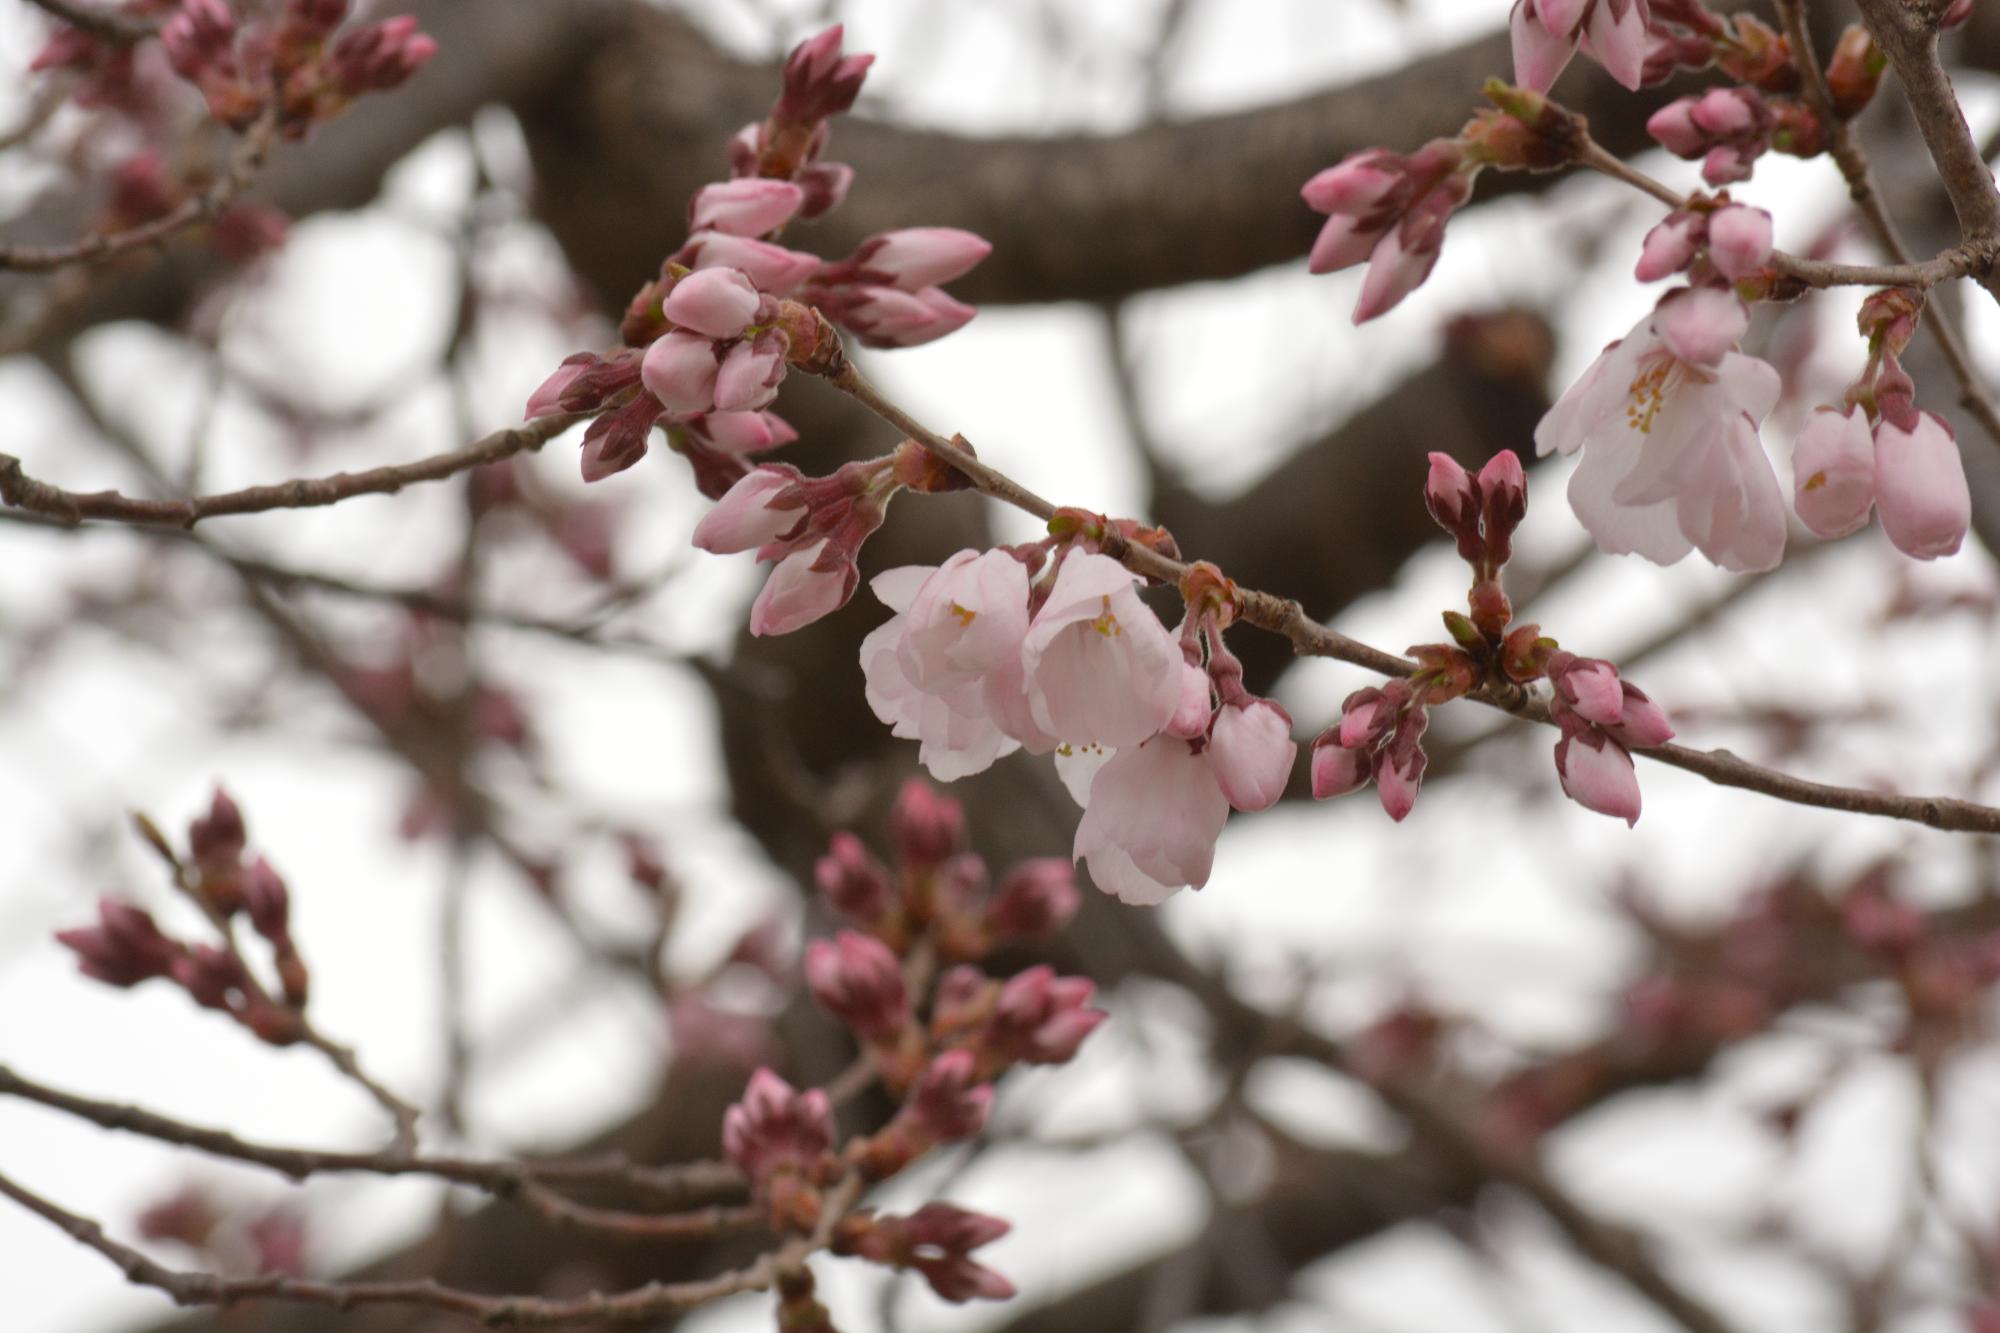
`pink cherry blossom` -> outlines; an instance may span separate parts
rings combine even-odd
[[[751,634],[761,636],[788,634],[831,613],[845,603],[859,577],[851,564],[842,564],[828,570],[814,567],[828,544],[823,540],[785,556],[776,565],[753,604],[749,626]]]
[[[1207,752],[1219,784],[1230,804],[1240,811],[1251,812],[1267,809],[1283,796],[1298,749],[1291,736],[1291,719],[1284,709],[1268,699],[1252,699],[1241,705],[1226,705],[1217,713]]]
[[[1019,744],[988,715],[985,683],[977,677],[951,681],[932,692],[913,684],[903,666],[901,647],[908,621],[905,615],[935,571],[931,567],[913,566],[883,572],[870,583],[877,597],[898,614],[865,637],[861,649],[866,698],[872,710],[899,738],[919,741],[919,760],[938,781],[950,781],[982,771]]]
[[[1626,338],[1608,348],[1542,420],[1535,433],[1539,453],[1585,451],[1568,489],[1572,507],[1602,549],[1616,553],[1636,552],[1657,563],[1672,564],[1696,547],[1723,568],[1741,571],[1773,569],[1781,557],[1786,533],[1783,501],[1756,428],[1777,401],[1780,380],[1770,365],[1731,349],[1747,326],[1747,310],[1735,295],[1710,289],[1684,289],[1665,298]]]
[[[715,230],[742,237],[759,237],[784,225],[799,209],[804,201],[804,190],[791,182],[760,178],[746,178],[704,186],[694,197],[690,207],[690,231]]]
[[[1074,552],[1064,561],[1048,597],[1031,624],[1021,651],[1031,711],[1038,729],[1063,741],[1121,747],[1137,744],[1162,729],[1173,717],[1181,698],[1183,656],[1181,648],[1138,595],[1136,576],[1108,556]]]
[[[955,554],[926,579],[908,606],[897,657],[908,680],[930,691],[971,682],[1020,657],[1029,624],[1028,601],[1029,586],[1026,567],[1006,551],[997,549],[984,552],[968,549]]]
[[[1072,860],[1085,861],[1096,884],[1125,902],[1142,905],[1158,904],[1185,886],[1201,887],[1209,876],[1216,844],[1231,808],[1210,762],[1187,742],[1165,735],[1120,751],[1097,775],[1075,837]]]
[[[795,530],[807,516],[802,503],[780,508],[771,503],[796,484],[797,474],[779,467],[759,467],[746,474],[705,514],[693,532],[693,545],[713,554],[730,554],[757,549]]]
[[[1875,501],[1875,447],[1865,411],[1857,405],[1844,415],[1834,409],[1817,410],[1794,442],[1795,510],[1807,529],[1824,538],[1843,537],[1865,526]]]
[[[727,339],[740,334],[756,314],[760,300],[759,293],[748,277],[733,268],[716,267],[701,269],[689,274],[674,285],[662,304],[662,314],[674,324],[710,338]]]
[[[1934,413],[1922,412],[1907,429],[1885,418],[1875,432],[1875,471],[1876,499],[1885,533],[1899,550],[1917,559],[1933,559],[1957,552],[1970,524],[1970,494],[1955,438],[1950,426]]]
[[[641,367],[641,376],[646,389],[672,413],[704,412],[713,408],[715,383],[718,369],[715,344],[706,337],[675,331],[656,339],[647,349]]]

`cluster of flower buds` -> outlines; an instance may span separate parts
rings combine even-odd
[[[361,95],[400,87],[436,54],[436,41],[419,30],[414,16],[402,15],[356,27],[334,38],[349,10],[348,0],[287,0],[271,18],[242,23],[225,0],[186,0],[160,30],[160,42],[174,71],[200,90],[213,118],[240,130],[264,113],[273,96],[284,133],[296,138],[345,109]]]
[[[148,912],[108,898],[99,900],[99,924],[57,932],[56,939],[78,956],[81,973],[106,984],[126,989],[157,977],[173,982],[201,1006],[226,1013],[260,1039],[274,1045],[289,1045],[305,1035],[301,1013],[310,993],[310,974],[290,934],[288,887],[262,856],[246,862],[247,832],[239,809],[229,796],[218,789],[207,812],[191,822],[185,857],[175,852],[151,822],[139,818],[139,831],[172,867],[175,885],[218,927],[218,942],[186,943],[164,933]],[[255,979],[229,933],[230,923],[240,915],[268,945],[280,992],[276,998]]]
[[[995,1100],[994,1080],[1016,1066],[1066,1063],[1107,1016],[1091,1005],[1093,983],[1036,966],[1001,982],[963,961],[937,975],[937,962],[983,956],[1005,942],[1055,930],[1077,909],[1077,895],[1067,862],[1037,859],[1015,867],[995,894],[984,894],[985,866],[969,851],[963,806],[914,778],[900,790],[887,822],[894,872],[849,833],[836,834],[814,875],[829,904],[857,927],[808,945],[803,963],[807,985],[820,1005],[854,1032],[884,1089],[901,1101],[897,1112],[876,1131],[838,1143],[827,1093],[797,1090],[768,1068],[755,1071],[742,1098],[723,1117],[724,1148],[779,1232],[808,1233],[824,1221],[827,1191],[840,1181],[882,1182],[943,1145],[969,1140],[986,1128]],[[920,1274],[947,1300],[1003,1299],[1014,1290],[1004,1278],[972,1261],[969,1254],[1005,1232],[1006,1223],[935,1203],[905,1218],[855,1211],[835,1223],[834,1253]],[[780,1316],[830,1327],[809,1286],[781,1293]]]
[[[889,1216],[862,1210],[842,1220],[835,1233],[832,1248],[835,1254],[857,1257],[891,1268],[917,1271],[940,1298],[955,1304],[975,1299],[1002,1300],[1013,1297],[1016,1288],[1005,1277],[973,1260],[970,1253],[1004,1236],[1011,1228],[1006,1221],[943,1203],[931,1203],[906,1216]]]
[[[723,1151],[749,1182],[755,1196],[770,1209],[772,1222],[782,1229],[809,1232],[820,1222],[819,1186],[833,1166],[830,1155],[835,1136],[831,1105],[826,1093],[817,1089],[799,1091],[769,1069],[760,1069],[751,1075],[743,1099],[728,1108],[722,1121]]]
[[[1369,266],[1353,317],[1357,323],[1372,319],[1395,307],[1428,277],[1440,255],[1449,216],[1468,201],[1479,163],[1469,160],[1459,139],[1437,139],[1409,157],[1378,148],[1357,153],[1313,176],[1300,190],[1305,201],[1313,210],[1328,215],[1309,256],[1309,270],[1316,275],[1342,270],[1366,261]]]
[[[1654,282],[1689,271],[1700,255],[1704,262],[1691,276],[1696,283],[1711,281],[1711,273],[1729,284],[1740,284],[1764,272],[1773,252],[1773,220],[1764,210],[1725,201],[1698,200],[1669,214],[1647,234],[1634,275],[1641,282]]]
[[[1750,179],[1757,159],[1779,143],[1798,149],[1798,155],[1809,156],[1820,148],[1817,139],[1800,134],[1802,127],[1816,133],[1813,114],[1795,102],[1762,97],[1754,88],[1732,86],[1709,89],[1706,93],[1681,98],[1656,111],[1648,121],[1647,130],[1661,146],[1680,158],[1701,161],[1703,179],[1714,187]]]
[[[1071,864],[1062,858],[1035,858],[1015,864],[991,892],[983,891],[988,876],[982,859],[966,851],[963,806],[914,778],[904,785],[891,812],[889,831],[897,868],[892,872],[853,833],[837,832],[816,867],[815,879],[830,908],[896,950],[906,949],[911,940],[929,931],[942,958],[956,960],[982,957],[1000,945],[1046,937],[1061,929],[1077,913],[1079,899]]]
[[[776,564],[754,603],[749,622],[753,635],[788,634],[844,606],[859,584],[857,558],[864,540],[881,526],[889,502],[901,487],[893,455],[845,464],[828,477],[811,479],[790,465],[765,463],[744,474],[697,525],[693,537],[694,545],[715,555],[755,551],[760,562]]]
[[[1653,44],[1648,0],[1516,0],[1509,18],[1517,82],[1540,93],[1549,90],[1581,46],[1624,86],[1635,90],[1642,85]]]
[[[584,440],[582,475],[592,482],[631,466],[645,455],[654,425],[665,424],[674,449],[689,458],[703,493],[718,498],[745,473],[742,457],[791,442],[797,433],[768,411],[791,364],[824,368],[837,349],[829,319],[874,346],[913,346],[962,328],[976,312],[947,295],[939,285],[967,273],[991,251],[987,241],[952,228],[912,228],[872,236],[844,260],[832,263],[777,243],[776,237],[795,219],[812,220],[839,204],[852,180],[851,167],[822,160],[831,118],[852,106],[873,57],[844,55],[838,25],[799,45],[785,63],[783,90],[767,119],[742,130],[730,144],[731,178],[699,189],[689,203],[687,240],[632,299],[620,329],[626,349],[608,358],[573,355],[530,397],[527,416],[583,412],[597,416]]]
[[[1548,654],[1545,670],[1552,687],[1550,708],[1561,734],[1555,746],[1555,763],[1564,792],[1584,807],[1635,824],[1640,812],[1640,793],[1629,749],[1662,746],[1675,734],[1663,711],[1640,689],[1621,679],[1615,666],[1605,660],[1581,658],[1560,650]]]
[[[1849,389],[1843,407],[1821,407],[1797,437],[1794,448],[1795,507],[1804,525],[1822,537],[1839,538],[1866,526],[1871,510],[1879,511],[1884,532],[1897,549],[1916,559],[1935,559],[1958,551],[1970,524],[1970,492],[1953,430],[1943,418],[1914,406],[1914,385],[1897,358],[1912,336],[1923,307],[1923,295],[1908,289],[1892,289],[1872,295],[1863,305],[1859,322],[1870,343],[1869,367]]]
[[[1550,712],[1562,732],[1554,753],[1563,791],[1588,809],[1636,821],[1640,798],[1628,749],[1662,745],[1674,734],[1663,712],[1642,691],[1620,680],[1611,663],[1566,654],[1533,623],[1517,625],[1501,579],[1515,531],[1527,512],[1525,478],[1516,455],[1503,450],[1474,476],[1448,455],[1433,452],[1425,489],[1426,506],[1474,574],[1466,614],[1447,612],[1443,618],[1453,642],[1411,647],[1418,668],[1409,676],[1356,691],[1344,701],[1341,720],[1316,738],[1312,751],[1313,794],[1317,800],[1345,794],[1374,781],[1385,812],[1399,822],[1413,808],[1428,761],[1422,748],[1430,707],[1482,690],[1503,698],[1544,677],[1552,684]]]

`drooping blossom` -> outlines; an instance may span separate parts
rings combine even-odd
[[[934,689],[919,684],[910,674],[904,644],[911,611],[928,582],[942,569],[916,566],[885,571],[870,583],[876,597],[897,614],[866,636],[860,649],[868,704],[899,738],[919,740],[919,760],[938,781],[951,781],[983,770],[1019,745],[987,712],[985,679],[977,672],[952,669],[951,650],[960,647],[959,662],[979,661],[985,626],[979,639],[938,634],[950,626],[931,625],[926,640],[906,653],[908,660],[927,672]],[[1012,613],[981,604],[960,627],[968,631],[986,611],[988,627]],[[957,621],[951,602],[940,594],[927,609]],[[1023,574],[1021,618],[1025,622],[1026,588]],[[1017,664],[1020,641],[1017,637],[1011,650]]]
[[[1143,743],[1123,748],[1096,773],[1074,840],[1073,859],[1085,862],[1096,884],[1128,904],[1157,905],[1183,887],[1200,888],[1208,879],[1217,842],[1231,807],[1209,759],[1185,740],[1158,734]]]
[[[1970,525],[1970,494],[1954,433],[1942,418],[1930,412],[1908,412],[1901,424],[1886,412],[1875,433],[1875,497],[1885,532],[1898,549],[1917,559],[1933,559],[1957,552]]]
[[[1647,0],[1517,0],[1509,18],[1517,82],[1537,92],[1547,92],[1580,47],[1629,90],[1641,87],[1649,52],[1649,13]]]
[[[1536,428],[1537,451],[1585,454],[1568,487],[1572,507],[1602,550],[1638,554],[1661,564],[1675,563],[1695,547],[1724,569],[1754,572],[1774,568],[1782,556],[1786,532],[1783,501],[1757,428],[1778,399],[1780,379],[1769,365],[1735,349],[1748,324],[1748,308],[1732,293],[1697,287],[1670,293],[1627,337],[1609,346]]]
[[[1806,527],[1821,538],[1843,537],[1865,526],[1875,502],[1875,445],[1865,410],[1857,405],[1845,413],[1830,408],[1816,411],[1794,442],[1795,511]]]

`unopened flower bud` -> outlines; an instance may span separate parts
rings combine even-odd
[[[1593,811],[1625,820],[1629,825],[1636,824],[1641,808],[1639,786],[1631,759],[1625,748],[1598,728],[1580,723],[1566,724],[1555,748],[1555,761],[1562,789],[1571,799]]]
[[[662,303],[662,314],[675,325],[713,339],[733,338],[742,332],[756,314],[760,300],[758,291],[747,276],[734,268],[712,267],[690,273],[674,285]]]
[[[1865,526],[1875,501],[1875,444],[1865,411],[1858,405],[1844,414],[1828,407],[1816,411],[1795,441],[1793,457],[1796,512],[1807,528],[1819,536],[1830,539],[1845,536]]]
[[[227,793],[218,787],[214,792],[209,812],[191,822],[189,832],[189,850],[194,860],[203,868],[221,868],[234,866],[243,854],[247,836],[245,825],[239,808]]]
[[[757,178],[748,178],[708,185],[697,192],[690,205],[689,229],[696,232],[711,229],[746,237],[760,237],[784,225],[799,209],[804,200],[804,193],[799,186],[790,182]]]
[[[1340,744],[1338,728],[1330,726],[1314,740],[1311,752],[1311,774],[1313,798],[1322,800],[1349,793],[1367,784],[1372,778],[1372,759],[1367,751],[1349,748]]]
[[[1836,116],[1848,120],[1860,113],[1873,99],[1887,65],[1886,55],[1876,46],[1866,28],[1859,24],[1852,24],[1844,31],[1826,66],[1825,73]]]
[[[907,1099],[905,1112],[914,1126],[930,1144],[950,1143],[973,1137],[985,1127],[995,1098],[992,1086],[977,1081],[975,1058],[969,1050],[955,1050],[936,1057],[918,1078]]]
[[[1899,550],[1917,559],[1933,559],[1957,552],[1970,524],[1970,494],[1954,435],[1948,423],[1933,413],[1921,412],[1912,427],[1901,427],[1885,415],[1875,431],[1876,500],[1885,533]]]
[[[890,909],[891,893],[888,872],[856,836],[844,830],[832,835],[827,852],[815,865],[815,880],[831,907],[856,921],[865,924],[879,920]]]
[[[1283,796],[1298,749],[1291,735],[1291,717],[1273,700],[1247,696],[1225,705],[1216,712],[1208,750],[1216,780],[1232,806],[1241,811],[1254,812],[1269,808]]]
[[[985,925],[998,938],[1025,939],[1050,935],[1061,929],[1075,914],[1080,904],[1073,866],[1066,858],[1050,857],[1020,862],[1007,875],[985,909]]]
[[[966,829],[963,803],[943,795],[919,778],[909,778],[900,789],[889,819],[889,837],[898,859],[908,866],[926,868],[941,863],[965,846]]]
[[[274,941],[285,937],[288,931],[289,897],[285,883],[265,858],[260,856],[248,867],[242,878],[242,896],[253,926],[260,935]]]
[[[882,1041],[895,1037],[910,1021],[910,1008],[900,960],[880,939],[842,930],[835,941],[817,940],[807,947],[804,967],[808,985],[821,1005],[856,1031],[866,1041]]]
[[[1759,272],[1769,263],[1773,247],[1772,217],[1763,210],[1740,205],[1730,205],[1719,210],[1707,220],[1707,237],[1710,260],[1721,273],[1732,282],[1740,281]]]
[[[798,1091],[768,1068],[760,1068],[751,1076],[743,1098],[726,1110],[723,1120],[724,1152],[757,1189],[762,1187],[780,1168],[807,1169],[832,1146],[834,1130],[830,1102],[821,1090]]]
[[[1481,497],[1478,486],[1465,468],[1447,454],[1433,451],[1429,456],[1430,467],[1425,486],[1425,504],[1432,517],[1446,532],[1454,537],[1460,557],[1475,564],[1484,558],[1485,550],[1480,534]]]

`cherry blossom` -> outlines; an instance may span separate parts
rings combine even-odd
[[[1201,888],[1210,875],[1216,844],[1231,808],[1211,762],[1189,742],[1161,734],[1117,753],[1096,775],[1074,840],[1073,859],[1086,862],[1095,884],[1127,903],[1156,906],[1183,887]]]
[[[1697,547],[1717,565],[1740,572],[1774,569],[1782,555],[1786,536],[1783,500],[1756,428],[1778,400],[1779,377],[1767,363],[1734,350],[1748,323],[1748,310],[1736,295],[1698,287],[1672,292],[1623,339],[1611,345],[1544,418],[1536,430],[1538,453],[1585,451],[1568,489],[1573,509],[1602,550],[1636,554],[1669,565]]]

